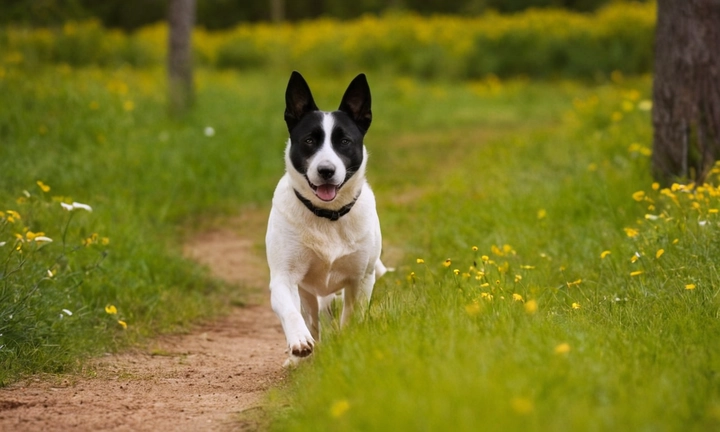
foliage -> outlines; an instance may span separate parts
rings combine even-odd
[[[479,78],[491,74],[503,77],[509,76],[599,78],[617,70],[627,74],[647,73],[651,70],[655,12],[654,4],[622,4],[604,7],[591,16],[559,10],[530,10],[512,15],[487,14],[471,18],[444,16],[423,17],[411,14],[389,14],[382,17],[366,16],[348,22],[325,18],[293,24],[243,24],[231,30],[210,32],[198,28],[193,36],[197,63],[221,68],[301,70],[318,74],[352,73],[358,70],[399,73],[422,78]],[[32,30],[10,27],[0,32],[0,49],[5,53],[0,62],[24,64],[28,67],[47,62],[66,63],[73,66],[88,65],[121,65],[148,66],[164,64],[167,30],[164,24],[147,27],[131,34],[103,29],[96,20],[78,23],[68,22],[60,29]]]
[[[282,0],[285,18],[292,22],[323,17],[331,17],[341,19],[352,19],[368,13],[380,14],[392,10],[405,10],[428,14],[456,14],[479,13],[489,10],[504,12],[515,12],[530,8],[546,7],[563,8],[578,11],[592,11],[606,4],[610,0],[406,0],[387,2],[376,0],[358,0],[351,2],[340,0],[296,0],[292,1]],[[57,25],[70,20],[83,20],[94,17],[108,27],[131,30],[165,20],[167,13],[167,0],[105,0],[101,2],[93,0],[45,0],[28,3],[23,0],[4,0],[0,5],[0,24],[21,23],[37,26]],[[232,0],[197,1],[196,20],[199,25],[209,29],[229,28],[240,22],[268,21],[271,17],[271,2],[240,2]],[[611,0],[616,2],[625,0]]]

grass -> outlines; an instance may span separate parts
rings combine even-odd
[[[386,247],[397,271],[379,281],[369,312],[341,332],[330,322],[315,356],[292,373],[290,383],[268,397],[293,408],[276,410],[272,428],[282,430],[521,430],[712,430],[720,426],[718,258],[718,191],[714,187],[654,189],[648,173],[649,119],[649,79],[614,80],[601,85],[488,79],[466,83],[415,80],[380,74],[370,76],[376,118],[366,141],[372,157],[369,176],[377,196]],[[0,382],[6,384],[27,373],[73,371],[85,356],[119,348],[158,332],[182,329],[190,321],[211,315],[239,292],[217,282],[179,254],[183,237],[218,215],[232,215],[247,205],[266,206],[283,168],[282,155],[286,133],[282,117],[286,73],[244,73],[198,70],[198,109],[180,122],[165,117],[163,71],[46,66],[32,70],[9,66],[0,73],[0,212]],[[351,76],[324,78],[307,76],[320,107],[333,110]],[[92,206],[92,212],[60,206],[77,201]]]

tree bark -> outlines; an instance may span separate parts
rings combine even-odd
[[[194,95],[192,65],[192,52],[191,39],[195,18],[195,0],[169,0],[169,14],[168,18],[169,24],[168,67],[169,103],[170,114],[181,115],[187,112],[194,102]]]
[[[660,183],[667,184],[680,179],[686,179],[702,183],[720,155],[720,0],[658,0],[655,51],[655,65],[653,91],[653,109],[652,118],[654,130],[652,163],[653,175]]]
[[[270,0],[270,4],[271,20],[274,23],[282,23],[285,19],[285,0]]]

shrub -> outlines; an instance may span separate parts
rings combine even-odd
[[[591,16],[560,10],[529,10],[513,15],[490,13],[475,17],[441,16],[424,17],[405,13],[392,13],[381,17],[367,16],[349,22],[326,18],[294,24],[243,24],[229,31],[210,32],[197,28],[194,37],[195,57],[198,63],[223,68],[262,69],[267,67],[300,69],[321,74],[355,73],[358,69],[389,71],[425,78],[449,78],[472,79],[487,75],[549,77],[560,76],[586,78],[607,75],[616,70],[626,74],[641,74],[651,71],[655,13],[655,4],[618,3],[601,9]],[[166,52],[167,27],[164,23],[146,27],[130,35],[101,28],[96,20],[83,23],[66,23],[60,30],[7,28],[0,36],[0,46],[6,54],[3,62],[29,63],[51,61],[74,65],[127,63],[138,66],[162,65]]]

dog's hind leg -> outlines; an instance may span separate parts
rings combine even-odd
[[[373,270],[368,273],[359,281],[346,287],[344,291],[343,304],[343,308],[341,318],[341,325],[343,326],[347,324],[359,302],[361,307],[366,307],[369,303],[372,293],[376,277],[374,267]]]
[[[299,287],[299,292],[301,304],[301,312],[306,325],[315,341],[320,341],[319,307],[318,297]]]

